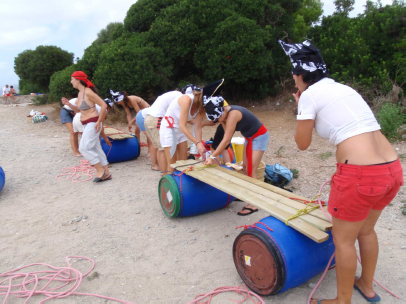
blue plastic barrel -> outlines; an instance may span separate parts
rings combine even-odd
[[[0,191],[4,188],[5,182],[5,174],[2,168],[0,166]]]
[[[330,236],[328,240],[321,243],[317,243],[284,223],[273,217],[269,216],[254,225],[259,228],[249,228],[240,233],[234,241],[233,250],[233,256],[235,265],[240,276],[247,286],[257,293],[264,296],[273,295],[301,285],[324,271],[335,249],[331,232],[327,232]],[[269,231],[268,227],[273,230]]]
[[[109,163],[128,161],[139,157],[140,153],[140,145],[137,138],[135,136],[132,138],[128,138],[121,140],[111,140],[112,144],[111,149],[105,142],[103,138],[101,140],[101,144],[102,148],[106,155]]]
[[[176,175],[181,173],[177,170],[174,175],[165,175],[160,180],[158,188],[159,198],[162,208],[167,216],[172,217],[182,217],[198,215],[221,209],[229,205],[235,198],[207,184],[185,174],[183,174],[181,178]]]

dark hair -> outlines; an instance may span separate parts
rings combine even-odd
[[[124,95],[123,102],[123,106],[126,108],[130,107],[128,105],[129,102],[130,104],[130,99],[128,97],[128,93],[125,91],[120,92]]]
[[[94,86],[90,87],[91,90],[98,95],[98,89]],[[83,80],[79,80],[81,84],[85,87],[87,87],[86,81],[85,83]]]
[[[12,84],[10,87],[11,88],[13,88]]]
[[[303,77],[303,82],[307,84],[310,86],[316,83],[322,79],[329,76],[330,74],[328,71],[324,72],[322,70],[318,69],[317,70],[312,72],[308,72],[301,74]],[[319,57],[315,54],[309,54],[306,59],[310,62],[315,62],[319,61]],[[294,75],[298,75],[300,74],[296,74]]]

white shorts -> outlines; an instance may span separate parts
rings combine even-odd
[[[78,113],[74,116],[72,124],[73,125],[73,129],[75,133],[83,133],[83,126],[80,119],[81,117],[81,113]]]
[[[168,147],[172,147],[173,142],[172,137],[172,130],[171,128],[167,128],[164,124],[161,123],[160,132],[159,131],[161,145],[163,148]],[[176,132],[177,140],[177,144],[179,144],[188,140],[186,136],[181,132],[179,128],[173,128]]]

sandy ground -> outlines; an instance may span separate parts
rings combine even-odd
[[[186,303],[201,293],[206,293],[220,286],[239,286],[242,282],[232,260],[232,245],[239,232],[235,227],[246,224],[251,224],[267,216],[263,210],[245,218],[235,215],[245,203],[235,202],[225,209],[196,217],[171,219],[164,214],[159,204],[157,190],[159,172],[151,171],[144,147],[139,158],[129,162],[113,164],[111,181],[99,184],[89,182],[77,183],[56,180],[55,176],[61,173],[62,168],[78,165],[79,159],[71,155],[68,130],[60,123],[59,114],[53,106],[0,106],[0,165],[6,173],[6,186],[0,194],[0,272],[5,272],[20,266],[35,263],[45,263],[57,266],[66,266],[65,256],[85,256],[93,259],[96,264],[94,271],[100,275],[96,278],[83,281],[78,291],[103,295],[140,303]],[[273,106],[249,107],[265,124],[271,135],[271,143],[263,159],[269,164],[278,163],[299,170],[299,178],[293,180],[290,186],[296,193],[309,197],[316,194],[320,185],[334,173],[335,156],[328,156],[335,150],[315,135],[311,147],[305,152],[298,151],[293,140],[295,118],[291,104],[283,110]],[[377,225],[380,247],[380,254],[376,276],[379,281],[403,298],[398,301],[380,288],[375,287],[385,303],[406,303],[406,250],[400,248],[406,245],[405,219],[400,210],[405,190],[401,189],[392,206],[386,208]],[[264,298],[267,303],[304,303],[312,290],[307,284],[317,282],[318,276],[303,285],[278,295]],[[335,270],[329,272],[316,293],[317,297],[330,298],[336,295]],[[32,108],[45,112],[52,118],[44,123],[33,124],[27,121],[26,116]],[[96,298],[73,296],[66,299],[51,301],[62,303],[100,303],[105,301]],[[240,297],[234,294],[224,294],[214,298],[213,303],[223,303]],[[74,259],[72,266],[83,272],[90,267],[88,263]],[[396,143],[397,153],[405,155],[406,149],[404,144]],[[353,294],[353,303],[366,303],[358,293]],[[206,140],[214,133],[214,129],[208,128],[204,130]],[[20,303],[24,301],[13,298],[8,303]],[[71,220],[84,216],[88,218],[77,222]],[[328,188],[322,198],[327,198]],[[38,298],[30,302],[39,302]]]

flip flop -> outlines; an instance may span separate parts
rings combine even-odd
[[[321,303],[323,300],[327,300],[325,299],[318,299],[317,302],[317,304],[323,304]],[[313,298],[309,301],[314,301],[317,299],[313,299]]]
[[[362,292],[355,284],[354,282],[354,289],[358,291],[364,299],[368,301],[369,302],[380,302],[381,300],[380,296],[379,296],[376,292],[374,297],[368,297],[362,293]]]
[[[152,165],[151,168],[151,170],[156,171],[161,171],[158,169],[154,169]],[[155,166],[157,166],[156,164]]]
[[[247,207],[243,207],[241,211],[245,210],[249,210],[251,212],[247,213],[243,213],[239,212],[237,214],[241,216],[246,216],[258,211],[258,209],[255,210],[251,208]]]

